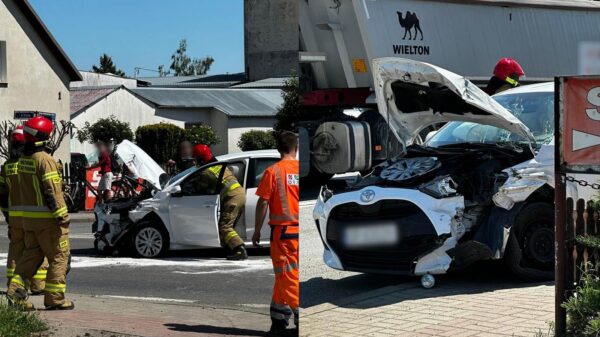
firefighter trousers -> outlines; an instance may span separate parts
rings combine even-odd
[[[299,311],[299,236],[299,229],[298,225],[283,226],[279,225],[272,225],[271,229],[270,248],[275,277],[272,300],[270,308],[271,319],[274,326],[279,327],[287,327],[293,314],[295,326],[298,327]]]
[[[10,284],[10,280],[14,275],[16,263],[22,255],[25,247],[24,242],[25,233],[22,224],[16,223],[9,226],[8,230],[9,242],[6,271],[7,281],[7,286]],[[37,293],[44,290],[48,264],[47,259],[44,258],[40,268],[38,269],[36,273],[31,279],[27,279],[28,287],[32,292]]]
[[[35,273],[44,257],[46,257],[49,263],[44,291],[45,296],[44,301],[44,306],[54,306],[64,304],[66,285],[66,276],[70,251],[69,236],[69,229],[64,227],[59,226],[55,223],[51,223],[47,226],[41,226],[33,230],[26,229],[24,239],[25,248],[22,257],[18,260],[13,278],[12,278],[7,292],[7,296],[14,297],[18,290],[24,290],[25,284],[23,280],[31,278]]]
[[[235,225],[237,220],[242,214],[245,208],[246,198],[243,188],[238,188],[244,193],[237,193],[231,196],[225,196],[221,203],[221,214],[218,223],[220,240],[223,246],[225,246],[232,250],[237,247],[244,244],[244,242],[235,230]]]

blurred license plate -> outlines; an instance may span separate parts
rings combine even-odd
[[[374,247],[395,245],[398,240],[398,230],[396,224],[383,224],[379,225],[348,227],[344,230],[343,242],[347,248]]]

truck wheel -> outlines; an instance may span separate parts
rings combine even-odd
[[[136,226],[131,235],[131,246],[133,254],[138,257],[147,258],[154,258],[164,256],[169,249],[169,235],[162,225],[158,225],[148,221],[142,221]]]
[[[537,202],[525,206],[516,218],[507,245],[505,259],[510,270],[518,277],[528,281],[541,281],[552,280],[554,277],[554,260],[555,256],[554,247],[554,209],[552,205],[545,203]]]

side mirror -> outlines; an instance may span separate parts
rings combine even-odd
[[[171,196],[174,197],[182,197],[183,195],[182,190],[180,185],[176,185],[169,191]]]

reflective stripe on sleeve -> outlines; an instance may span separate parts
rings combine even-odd
[[[66,206],[62,206],[64,207],[59,208],[52,213],[55,217],[61,217],[67,214],[68,214],[68,208]]]
[[[54,171],[47,173],[42,176],[42,180],[44,181],[57,178],[60,179],[60,176],[58,172],[57,171]]]

